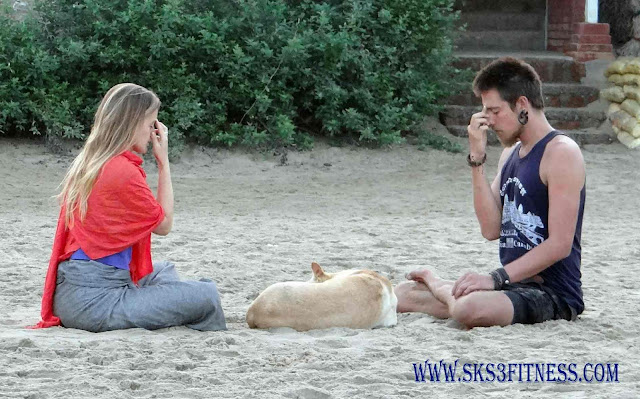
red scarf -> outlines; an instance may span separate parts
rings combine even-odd
[[[81,248],[93,260],[120,252],[132,246],[132,258],[129,266],[132,281],[136,283],[153,270],[151,255],[151,232],[164,220],[164,211],[153,195],[146,182],[146,175],[141,166],[143,160],[132,152],[126,151],[105,163],[90,193],[85,219],[81,221],[77,210],[74,216],[73,226],[69,229],[65,225],[65,206],[61,207],[57,228],[43,292],[41,313],[42,321],[30,328],[44,328],[61,325],[60,319],[53,314],[53,302],[57,278],[58,263],[68,259],[77,250]]]

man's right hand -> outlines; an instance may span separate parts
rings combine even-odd
[[[469,151],[473,160],[481,160],[485,154],[487,142],[487,131],[489,128],[487,115],[483,108],[483,111],[473,114],[467,128],[469,139]]]

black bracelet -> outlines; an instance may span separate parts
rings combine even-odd
[[[490,273],[490,274],[494,281],[494,290],[501,290],[506,285],[510,283],[510,278],[508,274],[504,268],[498,268]]]
[[[487,156],[487,154],[485,153],[482,159],[478,161],[474,160],[471,160],[471,155],[470,152],[467,156],[467,162],[470,167],[477,167],[482,165],[486,162]]]

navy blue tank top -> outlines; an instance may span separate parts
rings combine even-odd
[[[537,143],[526,156],[520,159],[519,152],[521,144],[517,146],[508,159],[502,169],[500,183],[500,195],[503,209],[500,237],[500,259],[503,266],[522,256],[548,238],[548,213],[549,203],[547,186],[540,179],[540,162],[549,141],[561,133],[553,130]],[[585,186],[580,193],[579,211],[571,253],[567,258],[561,260],[539,273],[544,280],[544,285],[552,290],[579,314],[584,310],[584,306],[581,285],[581,231],[585,199]]]

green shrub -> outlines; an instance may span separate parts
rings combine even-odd
[[[165,0],[124,1],[120,0],[36,0],[34,14],[22,22],[2,17],[0,29],[0,130],[28,134],[42,134],[78,138],[86,134],[99,99],[114,84],[129,80],[154,90],[163,102],[161,117],[171,129],[172,146],[189,139],[214,145],[279,146],[311,147],[313,136],[348,137],[376,145],[401,142],[403,135],[424,116],[437,112],[436,101],[450,93],[459,71],[449,68],[456,13],[452,11],[453,0],[381,0],[327,1],[223,0],[209,1]]]
[[[77,109],[83,103],[73,96],[75,90],[65,82],[58,82],[57,77],[61,64],[60,59],[54,56],[41,46],[36,37],[38,28],[31,19],[23,22],[11,19],[9,11],[5,9],[0,14],[0,77],[0,133],[8,132],[25,135],[45,133],[70,138],[80,138],[82,127],[76,119]]]

